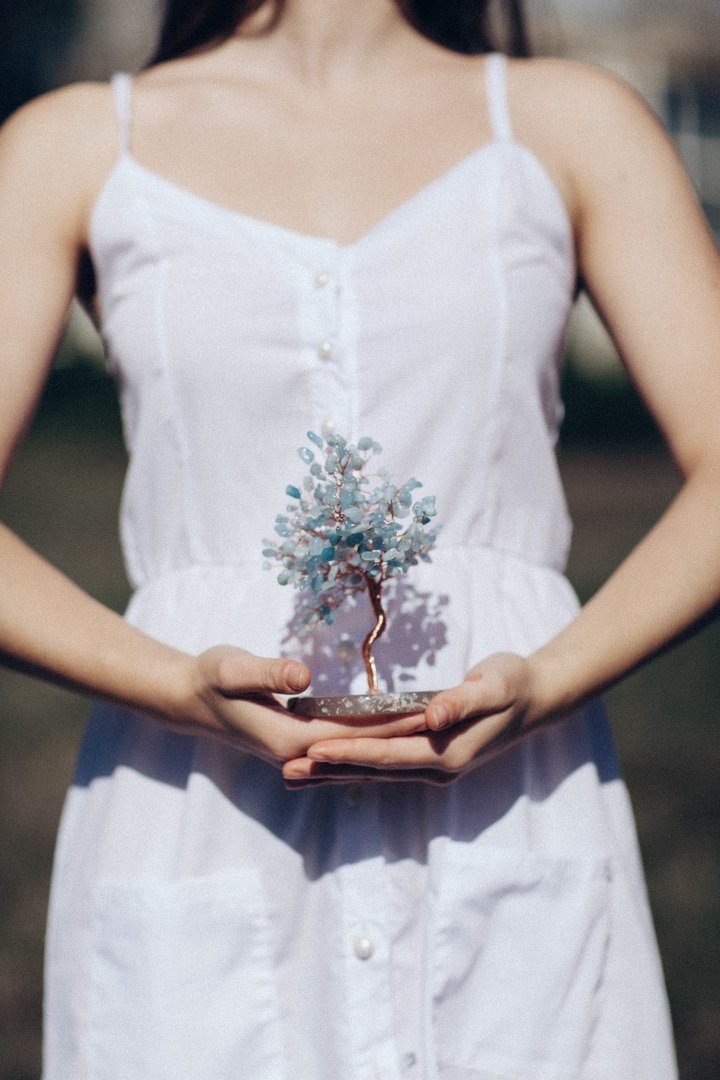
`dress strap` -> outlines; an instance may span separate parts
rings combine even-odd
[[[494,138],[500,140],[509,140],[513,138],[508,104],[506,79],[507,63],[507,58],[505,54],[500,52],[492,52],[486,55],[486,84],[488,107]]]
[[[132,76],[129,72],[119,71],[113,74],[110,80],[113,92],[118,126],[118,136],[120,153],[128,153],[130,145],[131,119]]]

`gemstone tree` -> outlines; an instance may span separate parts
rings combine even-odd
[[[300,488],[290,483],[286,488],[288,514],[276,516],[275,530],[281,541],[264,539],[265,569],[272,569],[271,558],[282,565],[276,580],[309,591],[298,620],[298,633],[305,634],[321,622],[332,623],[337,609],[349,596],[367,591],[376,622],[363,641],[362,652],[370,695],[379,695],[377,672],[371,648],[388,625],[382,601],[383,584],[391,577],[405,572],[420,559],[428,561],[441,524],[426,528],[436,514],[435,496],[427,496],[413,503],[413,490],[423,485],[414,476],[398,487],[389,479],[386,469],[368,473],[370,458],[383,448],[366,435],[353,444],[337,432],[323,440],[314,431],[307,431],[307,439],[317,448],[300,447],[297,454],[309,468]],[[393,695],[396,707],[400,697],[407,705],[412,695]],[[376,477],[379,482],[372,487],[370,477]]]

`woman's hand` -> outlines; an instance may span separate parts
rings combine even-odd
[[[307,688],[312,674],[307,666],[295,660],[260,657],[240,648],[222,645],[213,647],[190,660],[186,682],[181,695],[182,705],[170,719],[172,727],[194,734],[203,731],[217,736],[234,746],[279,767],[286,761],[305,756],[312,743],[339,737],[347,739],[362,736],[387,737],[408,734],[425,724],[421,714],[391,718],[341,719],[306,718],[295,716],[272,695],[298,693]]]
[[[282,770],[289,787],[300,787],[320,783],[350,783],[360,779],[422,781],[445,786],[519,741],[532,729],[549,721],[539,705],[536,670],[531,660],[513,653],[496,653],[471,668],[462,683],[435,695],[425,710],[423,727],[407,734],[364,737],[323,739],[310,745],[305,756],[287,761]]]

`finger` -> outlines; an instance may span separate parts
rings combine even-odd
[[[461,735],[448,734],[445,750],[437,753],[437,765],[418,768],[398,760],[374,765],[344,761],[319,760],[309,757],[294,759],[285,763],[282,771],[287,783],[298,784],[335,779],[350,782],[354,779],[411,779],[416,775],[431,774],[437,782],[451,783],[470,766],[475,767],[488,761],[520,742],[523,736],[498,717],[493,717],[479,725],[470,722]],[[419,738],[397,740],[403,743],[415,742]],[[387,740],[377,740],[384,745],[378,749],[387,747]],[[350,752],[356,748],[352,743],[348,748]],[[333,742],[333,748],[337,748],[337,742]]]
[[[477,672],[455,687],[442,691],[430,700],[426,709],[426,719],[428,728],[433,731],[438,731],[473,716],[478,717],[487,716],[504,711],[510,707],[513,701],[512,689],[501,673],[493,670]]]
[[[412,736],[382,739],[364,738],[350,740],[336,739],[311,745],[307,749],[306,758],[314,761],[364,765],[379,769],[398,770],[413,768],[432,768],[450,772],[462,770],[489,744],[500,736],[511,726],[512,714],[508,711],[480,720],[468,719],[445,733],[419,733]],[[294,763],[286,762],[288,768]]]
[[[282,770],[283,778],[287,780],[300,781],[333,775],[338,775],[350,780],[356,777],[365,776],[370,770],[365,766],[357,766],[349,764],[341,764],[323,763],[307,758],[299,758],[283,765]]]
[[[307,751],[307,759],[320,762],[334,762],[370,766],[379,769],[444,768],[443,746],[433,742],[433,736],[417,734],[407,737],[335,739],[311,745]]]
[[[400,715],[379,715],[375,717],[345,717],[298,719],[304,726],[304,733],[307,737],[307,744],[331,738],[350,738],[367,737],[382,738],[407,735],[427,729],[424,712]]]
[[[240,648],[227,649],[218,661],[215,678],[215,687],[219,692],[231,697],[249,690],[283,693],[297,692],[306,689],[309,684],[311,676],[310,669],[303,663],[290,659],[261,657]]]

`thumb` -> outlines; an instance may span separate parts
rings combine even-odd
[[[494,656],[470,669],[461,684],[438,694],[428,706],[427,723],[431,730],[438,731],[472,716],[492,715],[503,711],[512,705],[514,698],[514,684],[506,665]]]
[[[311,678],[310,670],[305,664],[291,659],[262,657],[240,648],[230,648],[223,651],[218,658],[214,683],[219,691],[228,695],[249,691],[288,693],[298,692],[306,688]]]

